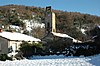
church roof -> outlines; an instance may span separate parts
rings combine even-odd
[[[75,42],[81,43],[81,41],[77,40],[70,36],[69,35],[60,33],[53,32],[51,33],[55,36],[66,38],[69,38],[73,40],[73,42],[74,42],[77,43]]]

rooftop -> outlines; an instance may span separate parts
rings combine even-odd
[[[76,42],[81,43],[81,41],[77,40],[70,36],[66,34],[58,33],[52,32],[52,34],[59,37],[63,37],[72,39],[74,43],[75,42],[76,44]]]
[[[27,41],[42,41],[40,39],[34,38],[34,37],[23,34],[15,32],[2,32],[1,31],[0,36],[10,40],[14,40]]]

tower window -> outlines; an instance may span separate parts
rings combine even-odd
[[[50,23],[47,23],[47,27],[49,30],[50,26]]]
[[[50,32],[50,23],[47,23],[47,31]]]

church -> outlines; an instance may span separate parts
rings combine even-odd
[[[70,40],[73,42],[77,43],[81,43],[81,41],[77,40],[70,36],[66,34],[58,33],[56,31],[56,14],[52,11],[51,6],[47,6],[49,7],[46,7],[45,16],[45,35],[43,39],[44,40],[46,41],[58,39],[58,38],[63,39],[67,39],[67,41],[71,41]]]

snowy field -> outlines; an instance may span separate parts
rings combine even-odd
[[[19,60],[11,61],[6,60],[8,61],[0,61],[0,66],[100,66],[100,55],[93,56],[87,57],[67,57],[62,55],[58,56],[55,55],[51,56],[34,56],[30,59]]]

